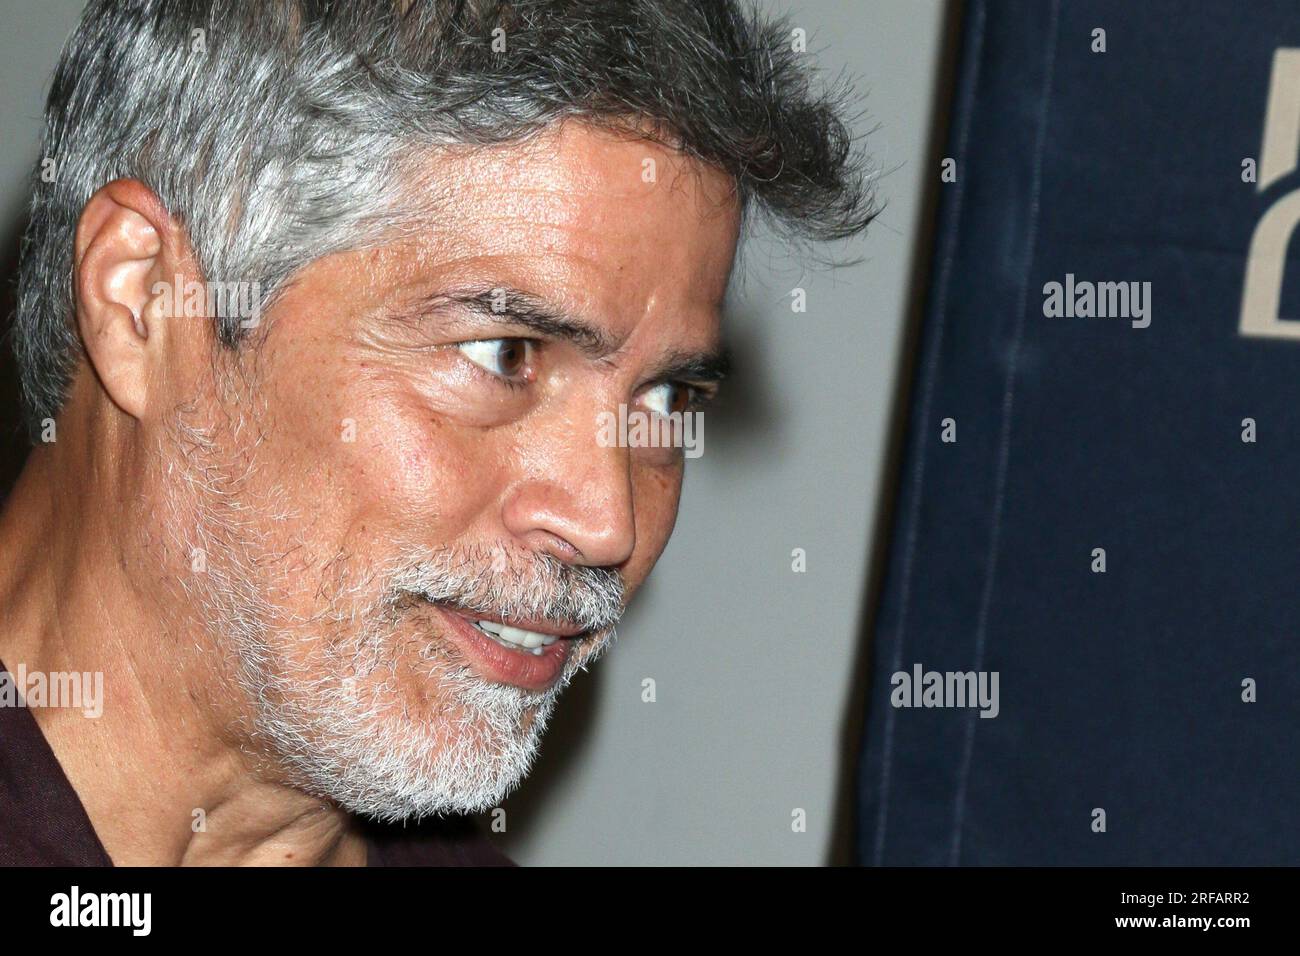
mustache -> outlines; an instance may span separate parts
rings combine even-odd
[[[502,549],[469,548],[465,549],[442,549],[413,561],[394,575],[387,590],[392,605],[414,597],[476,614],[494,616],[506,620],[538,620],[590,632],[612,630],[625,610],[626,584],[621,574],[614,568],[570,565],[546,553],[508,554]]]

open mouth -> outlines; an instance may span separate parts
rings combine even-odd
[[[429,601],[428,605],[436,610],[449,626],[445,636],[454,642],[479,674],[489,680],[538,691],[551,686],[560,676],[574,648],[591,632],[541,621],[513,621],[509,623],[442,603]]]
[[[470,624],[482,632],[489,638],[502,646],[512,650],[529,652],[536,656],[541,656],[544,649],[560,640],[559,636],[532,631],[486,619],[468,619]]]

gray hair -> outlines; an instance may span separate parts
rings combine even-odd
[[[524,140],[556,121],[570,116],[660,142],[733,176],[743,211],[756,205],[792,235],[814,240],[846,238],[863,230],[875,212],[864,160],[841,117],[845,88],[816,89],[788,24],[764,19],[736,0],[91,0],[61,56],[48,98],[42,156],[55,163],[53,183],[34,176],[30,221],[22,249],[14,338],[29,432],[61,409],[81,350],[74,316],[73,243],[80,212],[95,191],[116,178],[135,178],[151,188],[187,231],[206,282],[257,282],[268,304],[296,270],[322,255],[371,245],[412,219],[398,196],[419,147],[493,145]],[[247,333],[237,317],[216,316],[216,341],[233,349]]]

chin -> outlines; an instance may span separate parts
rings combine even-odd
[[[392,681],[366,685],[359,693],[355,681],[328,679],[300,687],[301,694],[279,694],[276,703],[263,706],[257,720],[258,738],[271,749],[289,784],[332,802],[357,815],[384,822],[485,811],[496,806],[528,775],[560,691],[538,694],[483,680],[465,669],[437,665],[430,677],[434,685],[394,687]]]

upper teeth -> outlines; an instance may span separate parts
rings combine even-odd
[[[557,636],[533,632],[492,621],[476,620],[473,624],[487,634],[502,643],[533,651],[534,654],[540,654],[542,647],[551,645],[557,641]]]

